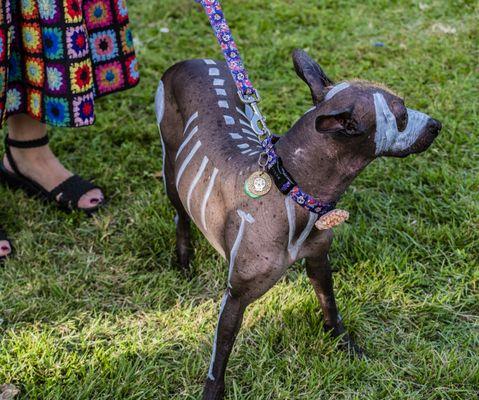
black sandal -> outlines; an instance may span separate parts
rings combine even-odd
[[[0,256],[0,264],[9,257],[11,257],[13,253],[13,246],[10,240],[7,236],[5,232],[0,226],[0,241],[7,241],[9,244],[10,249],[10,253],[8,255],[4,256]]]
[[[39,184],[21,173],[10,151],[10,147],[21,148],[23,149],[41,147],[46,145],[50,142],[47,135],[39,139],[27,141],[19,141],[11,139],[7,135],[5,139],[5,149],[7,158],[14,173],[7,170],[3,162],[0,162],[0,181],[11,188],[23,190],[27,195],[40,198],[47,201],[55,202],[59,208],[65,211],[80,210],[90,214],[96,212],[104,203],[104,201],[99,202],[96,206],[89,208],[78,208],[78,201],[84,194],[93,189],[103,189],[83,179],[77,175],[73,175],[60,184],[51,191],[48,191]]]

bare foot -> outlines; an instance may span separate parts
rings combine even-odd
[[[23,149],[11,147],[10,149],[14,160],[18,168],[22,174],[31,179],[43,187],[48,191],[52,190],[61,183],[73,175],[72,173],[65,168],[55,156],[48,145],[36,148]],[[86,210],[96,207],[104,201],[104,196],[100,189],[92,189],[83,195],[78,202],[77,207]],[[4,156],[4,165],[9,172],[15,173],[6,156]],[[57,199],[62,195],[60,194]]]

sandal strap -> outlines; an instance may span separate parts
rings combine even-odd
[[[9,138],[8,134],[5,139],[5,143],[7,146],[24,149],[31,148],[41,147],[46,145],[49,143],[49,139],[48,135],[43,136],[42,138],[32,140],[22,141],[17,140]]]
[[[75,209],[80,199],[84,194],[93,189],[100,189],[99,187],[90,182],[85,180],[77,175],[73,175],[53,189],[49,194],[52,200],[56,201],[61,205],[70,209]],[[59,199],[56,197],[61,194]]]
[[[25,179],[29,179],[21,173],[15,161],[11,152],[10,147],[26,149],[29,148],[33,148],[45,146],[49,143],[49,139],[47,135],[46,135],[41,138],[33,140],[21,141],[16,140],[11,138],[6,134],[5,141],[5,147],[6,155],[10,165],[17,176],[19,176]]]

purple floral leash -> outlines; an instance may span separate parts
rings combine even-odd
[[[266,121],[259,108],[258,104],[261,99],[257,90],[253,87],[234,39],[221,7],[220,0],[194,0],[204,8],[222,51],[237,88],[239,97],[243,103],[248,104],[252,107],[254,114],[251,124],[254,131],[260,140],[263,151],[258,162],[261,168],[266,170],[273,178],[277,187],[283,194],[288,195],[298,204],[309,211],[322,216],[332,211],[337,203],[324,203],[304,192],[282,166],[281,158],[276,154],[274,147],[274,139],[266,125]]]

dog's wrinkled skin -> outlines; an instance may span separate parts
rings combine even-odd
[[[156,107],[164,149],[164,170],[167,194],[177,211],[177,252],[179,264],[186,269],[190,259],[190,222],[191,218],[208,240],[229,262],[228,286],[222,302],[210,367],[202,399],[214,400],[223,398],[226,365],[246,307],[270,289],[295,261],[306,257],[306,270],[322,307],[326,329],[334,336],[339,336],[344,346],[361,355],[360,350],[347,335],[336,306],[328,254],[333,236],[331,231],[319,231],[313,228],[316,217],[273,188],[265,197],[254,200],[243,193],[245,179],[256,170],[259,147],[248,127],[248,118],[251,114],[240,101],[226,64],[210,60],[190,60],[175,65],[164,74],[157,93]],[[278,141],[276,148],[286,168],[304,190],[324,202],[336,201],[362,169],[379,156],[405,156],[426,150],[440,131],[440,123],[424,114],[406,109],[402,100],[387,89],[366,82],[354,81],[335,85],[305,52],[297,50],[293,56],[296,72],[309,85],[315,105]]]

